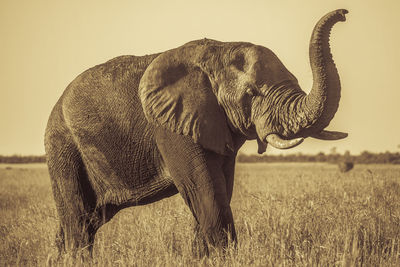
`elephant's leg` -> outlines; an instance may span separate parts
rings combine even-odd
[[[156,135],[158,146],[174,182],[182,196],[192,212],[198,224],[199,224],[197,233],[202,235],[208,245],[212,247],[226,247],[229,240],[236,242],[236,235],[234,227],[233,218],[227,194],[225,177],[222,169],[224,157],[213,152],[205,150],[199,145],[194,143],[190,137],[179,135],[158,128]]]
[[[222,169],[223,169],[224,176],[226,181],[226,186],[228,201],[230,203],[232,197],[234,182],[235,161],[236,156],[237,155],[231,155],[233,156],[229,156],[225,157]]]
[[[229,157],[225,157],[223,165],[223,171],[226,183],[226,190],[229,204],[232,196],[234,180],[234,172],[235,160],[235,156],[231,156]],[[193,244],[192,248],[195,255],[201,257],[204,255],[208,255],[209,253],[206,240],[204,235],[200,232],[200,226],[196,219],[193,223],[194,237]]]
[[[90,185],[81,157],[74,143],[66,137],[57,137],[46,141],[46,148],[48,159],[48,164],[54,197],[60,222],[60,226],[56,238],[56,244],[60,253],[65,252],[75,255],[80,249],[88,250],[90,254],[94,240],[94,236],[101,222],[101,217],[95,210],[96,197]]]
[[[65,238],[63,228],[61,224],[60,223],[57,231],[55,240],[55,244],[58,250],[59,255],[60,257],[61,253],[65,251]]]

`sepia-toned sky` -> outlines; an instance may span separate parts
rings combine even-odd
[[[66,86],[80,73],[88,68],[117,56],[126,54],[141,55],[164,51],[181,45],[189,41],[206,37],[223,41],[246,41],[265,46],[274,51],[286,66],[298,79],[303,89],[308,92],[311,87],[312,79],[308,56],[308,43],[312,29],[318,19],[330,11],[340,8],[348,8],[347,22],[337,24],[332,31],[331,40],[332,52],[341,77],[342,97],[338,111],[328,129],[349,132],[349,138],[339,141],[321,141],[308,139],[301,145],[284,153],[316,153],[320,151],[328,152],[335,146],[340,153],[348,150],[355,154],[365,150],[379,152],[400,150],[400,82],[400,0],[307,1],[244,0],[160,1],[147,0],[133,1],[28,1],[0,0],[0,154],[44,154],[43,135],[49,113]],[[242,150],[246,153],[256,153],[256,142],[248,142]],[[282,153],[269,147],[267,153]]]

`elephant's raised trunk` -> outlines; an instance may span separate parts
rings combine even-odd
[[[302,142],[304,137],[310,136],[316,138],[326,140],[335,140],[344,138],[348,135],[346,133],[325,131],[324,128],[327,127],[334,116],[338,108],[340,97],[341,86],[338,72],[334,63],[330,49],[329,40],[330,32],[333,26],[340,21],[345,21],[345,15],[349,12],[343,8],[329,13],[319,20],[314,29],[310,40],[309,51],[310,60],[313,76],[313,84],[312,89],[308,95],[301,95],[296,108],[296,117],[291,119],[292,123],[292,133],[301,137],[290,139],[284,139],[277,134],[270,134],[267,138],[267,142],[273,146],[281,149],[290,148],[296,146]]]
[[[309,51],[310,61],[313,77],[313,84],[312,89],[309,94],[305,97],[301,109],[307,118],[308,126],[307,133],[316,133],[322,131],[330,122],[334,116],[338,108],[340,97],[341,86],[338,72],[334,63],[330,49],[329,40],[330,32],[334,24],[340,21],[345,21],[345,15],[349,11],[341,9],[329,13],[319,20],[314,29],[310,40]]]

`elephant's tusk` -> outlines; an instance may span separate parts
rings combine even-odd
[[[342,139],[347,137],[349,135],[346,133],[333,131],[329,131],[323,130],[321,132],[310,135],[311,137],[322,140],[337,140]]]
[[[296,146],[300,144],[304,141],[304,138],[300,137],[301,138],[289,139],[290,140],[282,139],[279,135],[275,134],[270,134],[266,137],[266,141],[274,147],[280,149],[288,149]]]

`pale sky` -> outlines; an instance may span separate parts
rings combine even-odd
[[[306,153],[329,152],[332,147],[336,147],[338,152],[349,150],[356,155],[365,149],[373,152],[400,151],[400,128],[398,116],[400,112],[400,87],[398,83],[400,76],[400,0],[313,1],[277,1],[273,0],[247,1],[242,0],[162,1],[145,0],[137,1],[47,1],[42,0],[28,1],[0,0],[0,154],[44,154],[43,139],[44,131],[50,111],[65,88],[77,75],[88,68],[120,55],[141,55],[161,52],[181,45],[189,41],[206,37],[222,41],[247,41],[270,48],[298,79],[302,88],[307,92],[311,89],[312,79],[308,56],[308,43],[314,24],[326,13],[339,8],[349,9],[346,22],[337,24],[332,31],[331,40],[332,52],[341,77],[342,97],[338,111],[328,129],[349,132],[349,138],[339,141],[321,141],[309,139],[299,146],[284,153]],[[246,153],[256,153],[256,142],[248,142],[242,150]],[[282,152],[269,147],[267,153],[277,154]]]

